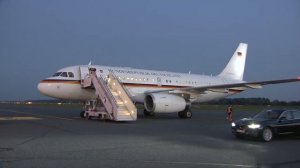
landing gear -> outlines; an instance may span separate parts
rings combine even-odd
[[[144,115],[147,116],[154,116],[154,112],[150,112],[145,109],[144,110]]]
[[[85,118],[85,111],[81,111],[80,116],[81,118]]]
[[[187,110],[179,112],[178,113],[179,118],[191,118],[192,116],[192,112],[190,110]]]

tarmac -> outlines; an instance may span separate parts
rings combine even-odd
[[[55,106],[10,105],[6,104],[0,104],[0,168],[38,168],[63,167],[82,168],[104,167],[115,168],[119,167],[140,168],[155,168],[160,167],[169,168],[221,167],[236,168],[268,167],[273,168],[300,167],[300,137],[290,137],[278,138],[269,143],[262,142],[254,139],[236,139],[231,133],[230,122],[225,120],[226,116],[224,111],[193,109],[193,119],[179,119],[176,114],[159,114],[153,117],[144,117],[139,109],[138,120],[134,122],[115,122],[83,119],[79,117],[80,108]],[[233,114],[235,119],[250,116],[254,113],[238,111]]]

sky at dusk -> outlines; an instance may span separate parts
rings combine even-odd
[[[102,65],[127,67],[180,72],[184,73],[190,71],[194,74],[218,75],[227,63],[240,42],[248,43],[248,52],[244,77],[245,81],[254,81],[292,78],[300,76],[300,0],[228,0],[224,1],[216,0],[153,0],[148,1],[140,0],[20,0],[0,0],[0,72],[1,78],[0,101],[10,100],[49,99],[39,93],[36,87],[39,81],[54,74],[57,70],[67,66],[92,63]],[[249,90],[234,97],[263,97],[289,101],[293,100],[300,101],[300,82],[287,84],[269,85],[259,90]]]

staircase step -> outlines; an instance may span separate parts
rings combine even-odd
[[[126,111],[129,110],[125,107],[118,107],[118,111]]]
[[[90,79],[91,77],[91,82],[95,88],[97,93],[100,100],[104,100],[104,96],[105,97],[110,94],[111,97],[111,95],[114,97],[115,101],[110,101],[102,102],[104,106],[105,107],[109,108],[112,106],[116,106],[118,107],[116,111],[115,112],[111,111],[107,111],[108,115],[110,113],[114,113],[112,118],[116,118],[113,120],[120,121],[131,121],[136,120],[136,113],[133,114],[129,111],[129,109],[134,111],[136,112],[136,109],[133,109],[133,105],[131,100],[129,96],[124,89],[115,76],[111,74],[109,75],[109,79],[112,80],[108,83],[107,83],[102,79],[104,78],[97,78],[96,74],[91,74]],[[88,86],[89,81],[86,81],[86,86]],[[120,95],[119,92],[114,90],[121,90]],[[109,103],[114,103],[112,104],[107,104]],[[122,100],[121,98],[120,96],[122,96]]]
[[[119,95],[117,92],[113,91],[111,92],[114,97]]]
[[[120,101],[117,101],[117,103],[120,107],[120,105],[124,105],[124,102]]]

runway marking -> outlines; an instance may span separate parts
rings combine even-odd
[[[190,164],[197,165],[202,165],[218,167],[232,167],[249,168],[253,168],[258,167],[253,165],[248,165],[234,164],[218,163],[201,162],[175,162],[169,161],[171,162],[167,161],[143,161],[146,163],[153,163],[170,164],[188,164],[192,165]]]
[[[52,118],[56,119],[65,120],[72,121],[73,119],[61,117],[46,115],[31,113],[24,112],[12,110],[6,109],[0,109],[1,111],[15,113],[21,114],[25,114],[34,116],[48,118]]]
[[[0,121],[16,120],[41,120],[41,118],[33,117],[0,117]]]

